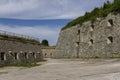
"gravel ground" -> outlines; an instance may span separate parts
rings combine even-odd
[[[35,67],[30,68],[14,67],[8,67],[0,68],[0,80],[120,80],[120,59],[96,59],[84,60],[80,60],[74,59],[76,60],[68,59],[48,59],[48,61],[41,64],[43,65]]]

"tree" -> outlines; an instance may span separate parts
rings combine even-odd
[[[114,11],[120,12],[120,0],[114,0]]]
[[[42,40],[41,45],[44,46],[49,46],[49,44],[48,40],[44,39],[46,40]]]

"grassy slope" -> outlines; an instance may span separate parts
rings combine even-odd
[[[0,34],[0,37],[2,37],[6,39],[19,40],[17,41],[25,42],[29,42],[34,44],[38,43],[36,44],[40,44],[40,42],[36,40],[32,39],[28,39],[23,37],[16,36],[12,36],[3,34]]]
[[[86,12],[84,16],[81,16],[74,20],[70,22],[64,27],[61,29],[64,30],[73,26],[77,24],[81,24],[86,21],[87,21],[91,20],[89,21],[94,22],[95,21],[97,17],[106,17],[109,13],[113,12],[117,13],[115,12],[119,13],[120,11],[120,0],[114,0],[113,4],[112,2],[111,4],[108,0],[106,3],[104,3],[103,7],[97,8],[96,7],[93,11],[89,12]]]

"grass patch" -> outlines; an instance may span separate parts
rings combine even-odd
[[[81,24],[87,21],[91,21],[93,24],[96,20],[96,18],[104,18],[110,13],[116,13],[114,14],[120,13],[120,0],[114,0],[112,4],[110,1],[106,0],[107,2],[104,3],[103,6],[94,8],[91,12],[87,12],[83,15],[85,16],[81,16],[74,20],[70,22],[64,27],[61,29],[64,30],[71,27],[75,26],[77,24],[83,25]]]
[[[38,40],[25,38],[26,37],[14,36],[13,36],[5,34],[0,34],[0,37],[2,37],[6,39],[19,40],[17,41],[24,42],[28,42],[34,44],[40,44],[40,42]]]
[[[10,66],[21,67],[25,67],[32,68],[30,67],[40,66],[41,64],[34,63],[30,63],[26,62],[27,63],[19,63],[10,65]]]
[[[96,56],[93,58],[97,59],[102,58],[100,56]]]

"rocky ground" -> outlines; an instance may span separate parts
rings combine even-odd
[[[13,67],[8,67],[0,68],[0,80],[120,80],[120,59],[96,59],[84,60],[80,60],[74,59],[76,60],[68,59],[48,59],[48,61],[47,62],[43,62],[42,65],[35,67],[29,68]]]

